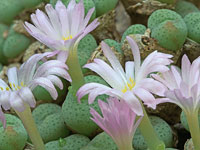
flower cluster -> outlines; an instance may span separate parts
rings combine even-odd
[[[91,63],[85,65],[84,67],[93,71],[103,78],[109,85],[108,86],[97,83],[90,83],[84,84],[84,80],[78,60],[77,49],[80,40],[99,25],[97,18],[88,25],[95,8],[90,9],[85,17],[84,4],[82,0],[78,3],[74,0],[70,1],[67,7],[59,0],[58,0],[54,9],[52,5],[48,4],[45,6],[46,14],[38,9],[31,17],[34,26],[26,21],[24,26],[27,31],[35,38],[53,50],[53,52],[33,55],[18,69],[15,67],[8,69],[8,84],[0,78],[0,119],[3,123],[4,129],[6,125],[5,117],[2,108],[8,111],[11,107],[17,112],[23,112],[28,105],[30,113],[30,107],[35,107],[36,103],[34,96],[32,92],[37,86],[41,86],[49,92],[54,100],[59,96],[54,86],[56,86],[62,89],[63,85],[59,77],[61,77],[71,82],[72,89],[76,91],[81,86],[76,95],[79,102],[83,96],[89,94],[88,99],[89,104],[93,103],[95,99],[98,95],[106,94],[110,96],[106,103],[98,99],[98,103],[102,113],[102,117],[92,107],[90,112],[93,117],[91,119],[112,137],[120,150],[132,150],[132,141],[136,128],[141,124],[141,128],[144,138],[149,138],[148,130],[152,130],[150,131],[153,140],[147,140],[147,144],[151,150],[160,149],[164,150],[163,142],[156,135],[143,106],[143,104],[155,109],[159,103],[170,102],[174,103],[180,106],[186,114],[194,144],[197,149],[200,149],[200,130],[197,122],[197,116],[200,105],[200,57],[191,63],[186,55],[183,56],[181,69],[174,66],[168,67],[172,62],[172,55],[155,51],[148,55],[142,62],[139,49],[136,43],[131,37],[127,36],[126,38],[131,48],[134,60],[126,62],[124,69],[111,49],[105,42],[100,43],[105,57],[109,60],[109,64],[100,59],[96,59]],[[41,141],[34,137],[34,134],[30,132],[33,142],[37,149],[44,150],[44,145]],[[57,55],[57,60],[53,60],[47,61],[46,57],[54,56]],[[28,113],[20,114],[22,118],[26,117]],[[27,124],[28,131],[31,131]],[[192,128],[194,123],[196,128]],[[35,126],[34,131],[38,131]]]
[[[0,116],[5,128],[5,119],[1,109],[2,106],[6,111],[12,107],[15,110],[20,112],[24,111],[25,107],[24,104],[28,104],[31,107],[35,107],[36,103],[35,99],[32,92],[37,86],[40,86],[44,88],[49,92],[53,99],[56,99],[58,95],[54,85],[55,85],[61,89],[63,88],[63,85],[59,77],[61,77],[69,81],[71,81],[71,79],[67,71],[68,68],[65,63],[62,62],[57,60],[53,60],[47,61],[45,60],[45,56],[49,55],[49,53],[46,53],[42,54],[36,54],[32,56],[18,69],[16,67],[10,68],[9,68],[7,73],[8,77],[8,80],[9,84],[6,84],[1,78],[0,81]],[[39,65],[39,62],[44,64]]]

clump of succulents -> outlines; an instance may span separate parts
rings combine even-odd
[[[187,27],[184,21],[181,16],[177,13],[173,11],[166,9],[161,9],[152,13],[148,20],[148,28],[152,29],[151,30],[151,37],[156,39],[161,47],[165,48],[172,51],[176,51],[182,48],[183,45],[187,37]]]
[[[188,37],[198,43],[200,43],[200,38],[199,34],[200,30],[199,31],[200,27],[200,12],[192,12],[194,13],[190,13],[184,17],[184,20],[187,26],[188,30]]]
[[[20,119],[13,115],[7,114],[6,113],[5,117],[7,121],[7,126],[5,130],[3,127],[3,125],[0,121],[0,149],[5,150],[22,150],[26,144],[28,137],[27,133]]]
[[[186,55],[182,57],[181,68],[171,65],[172,61],[172,55],[157,51],[154,51],[141,61],[140,50],[130,34],[138,34],[142,35],[146,31],[151,31],[151,39],[158,42],[160,46],[167,50],[176,51],[181,49],[186,39],[189,27],[189,37],[198,42],[198,40],[191,36],[192,31],[191,27],[198,29],[199,16],[192,13],[187,14],[184,19],[177,13],[173,11],[165,9],[161,9],[154,12],[148,19],[148,30],[144,25],[138,24],[130,26],[124,33],[121,40],[104,39],[97,48],[97,42],[91,33],[100,24],[96,18],[103,15],[116,6],[118,0],[50,0],[53,5],[47,4],[45,8],[47,15],[38,9],[31,16],[32,24],[25,22],[24,27],[33,37],[51,49],[53,51],[40,54],[36,54],[32,56],[18,68],[14,67],[8,69],[7,73],[8,81],[0,79],[0,144],[0,149],[11,150],[21,150],[25,147],[27,140],[27,132],[35,150],[103,150],[147,150],[173,150],[173,148],[167,148],[173,146],[173,136],[171,127],[165,121],[158,117],[154,116],[149,116],[146,112],[144,105],[152,109],[156,109],[158,104],[167,102],[174,103],[180,107],[184,113],[192,139],[192,146],[196,150],[200,150],[200,133],[198,117],[200,88],[200,56],[191,63]],[[8,33],[8,26],[1,24],[0,29],[0,55],[2,63],[5,63],[4,58],[9,59],[13,59],[23,52],[31,41],[25,36],[15,32],[11,27]],[[126,39],[134,60],[123,63],[117,58],[118,53],[123,57],[121,46]],[[23,8],[28,8],[33,7],[42,2],[42,0],[30,1],[21,0]],[[99,57],[92,58],[89,62],[87,61],[95,49],[101,52],[103,59],[99,59]],[[59,100],[55,104],[51,103],[39,104],[46,101],[35,101],[38,100]],[[158,0],[161,2],[171,4],[175,2],[172,0]],[[13,110],[19,118],[6,113],[13,113]],[[32,113],[30,108],[35,108]],[[15,16],[9,16],[12,20]],[[72,84],[68,88],[68,84]],[[65,100],[62,98],[66,96]]]
[[[181,0],[180,0],[176,3],[175,7],[175,11],[181,15],[183,17],[184,17],[188,14],[194,12],[199,12],[199,9],[192,3],[187,1]]]

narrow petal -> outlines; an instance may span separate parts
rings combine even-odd
[[[134,90],[134,94],[138,96],[144,103],[145,104],[149,107],[154,108],[152,109],[156,109],[156,105],[154,96],[149,92],[146,90],[142,88],[137,88],[135,89]]]
[[[58,94],[52,82],[48,79],[43,77],[40,77],[30,82],[29,87],[31,90],[32,90],[38,86],[38,85],[46,89],[52,97],[55,101],[56,100],[58,96]]]
[[[175,79],[177,85],[180,86],[180,84],[182,80],[182,79],[179,73],[174,66],[171,66],[171,70]]]
[[[17,68],[15,67],[11,68],[9,68],[8,71],[7,76],[8,74],[8,80],[11,85],[13,85],[11,87],[14,91],[14,87],[17,86],[18,86],[18,81]]]
[[[38,9],[36,11],[36,16],[40,25],[40,26],[45,34],[48,35],[53,39],[58,39],[58,33],[57,35],[51,24],[49,19],[44,12],[43,12]]]
[[[134,72],[135,74],[134,69],[134,62],[133,61],[129,61],[127,62],[126,62],[125,66],[125,70],[127,79],[128,79],[132,78],[134,81]]]
[[[48,78],[46,79],[49,79],[52,83],[58,87],[58,88],[63,89],[63,84],[61,80],[59,80],[61,79],[54,75],[50,75],[46,77]]]
[[[120,76],[125,77],[125,73],[120,63],[117,58],[112,51],[108,45],[104,42],[101,43],[101,44],[103,52],[104,52],[104,54],[111,64],[116,73],[118,73]]]
[[[150,92],[157,95],[162,96],[164,96],[164,93],[167,89],[163,84],[151,78],[147,78],[142,80],[138,83],[137,84],[135,88],[138,87],[145,89]]]
[[[5,91],[8,86],[1,78],[0,80],[0,92],[3,91]]]
[[[135,68],[135,72],[137,76],[138,70],[139,72],[141,62],[140,57],[140,52],[136,42],[130,37],[128,36],[126,37],[131,47],[132,53],[134,58]]]
[[[54,30],[56,31],[58,37],[61,37],[61,24],[57,13],[54,9],[51,4],[47,4],[45,7],[45,9],[47,13],[49,18]]]
[[[108,64],[103,61],[99,59],[94,59],[94,63],[91,63],[84,65],[84,68],[87,68],[95,72],[99,75],[112,87],[119,90],[123,89],[126,83],[125,83],[120,75],[121,74],[119,74],[112,69]]]
[[[60,51],[58,54],[57,59],[60,61],[65,63],[67,59],[68,55],[69,52],[67,51]]]
[[[0,103],[4,109],[5,110],[9,110],[10,108],[10,104],[9,100],[10,94],[12,92],[8,91],[3,91],[5,92],[0,93]]]
[[[23,112],[25,109],[25,107],[22,99],[21,98],[16,92],[12,92],[10,95],[9,99],[11,107],[16,111]]]
[[[71,28],[70,25],[71,23],[68,16],[70,16],[70,13],[69,15],[65,6],[61,1],[62,0],[58,0],[55,7],[56,11],[58,14],[61,25],[62,35],[63,37],[67,37],[71,35],[70,28]]]
[[[91,8],[88,12],[84,20],[84,21],[83,25],[81,29],[84,29],[87,25],[92,15],[95,10],[95,8]]]
[[[67,65],[64,63],[58,60],[50,60],[46,62],[39,66],[36,71],[34,75],[34,78],[40,77],[41,76],[46,72],[54,67],[59,68],[68,69]]]
[[[99,23],[97,19],[96,19],[91,23],[83,30],[83,34],[81,35],[80,36],[77,41],[76,43],[77,43],[84,37],[89,33],[91,32],[98,27],[100,23]]]
[[[128,92],[124,93],[123,98],[127,104],[128,104],[132,111],[138,115],[139,116],[143,116],[143,111],[141,105],[139,101],[136,97],[131,91],[126,91]]]
[[[188,83],[189,75],[191,64],[187,56],[185,54],[182,58],[182,66],[181,64],[182,75],[183,81],[186,83]]]
[[[20,89],[18,93],[22,100],[26,103],[31,107],[34,108],[36,106],[36,102],[32,92],[28,87],[22,87],[24,88]]]
[[[96,93],[91,95],[93,96],[89,96],[88,103],[89,101],[89,104],[93,103],[94,99],[95,101],[96,96],[97,96],[96,90],[100,90],[101,93],[97,95],[103,94],[106,94],[111,96],[118,97],[122,98],[122,92],[121,92],[117,90],[111,89],[111,88],[101,84],[97,83],[88,83],[84,85],[77,91],[77,95],[76,93],[79,103],[80,101],[80,99],[85,95],[95,92]]]

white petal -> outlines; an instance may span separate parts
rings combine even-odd
[[[23,99],[23,101],[27,103],[30,107],[34,108],[36,106],[36,102],[32,92],[31,91],[28,87],[23,87],[23,88],[19,90],[18,94],[20,95],[21,99]]]
[[[67,11],[67,10],[64,4],[59,0],[59,2],[58,0],[55,7],[57,14],[58,12],[59,19],[61,23],[62,36],[65,37],[67,37],[71,35],[70,29],[71,27],[71,22],[69,18],[70,13],[69,15]]]
[[[9,99],[11,107],[16,111],[22,112],[26,109],[25,108],[23,101],[19,95],[15,92],[11,92],[13,93],[10,93],[10,95]]]
[[[108,45],[104,42],[101,43],[101,44],[103,52],[104,52],[104,54],[111,64],[116,73],[117,73],[122,77],[124,81],[126,81],[125,74],[125,73],[120,63],[117,58],[112,51]]]
[[[10,101],[9,103],[10,92],[9,91],[5,91],[1,93],[0,94],[0,103],[5,110],[11,109],[10,108]]]
[[[126,61],[125,68],[126,76],[128,80],[131,78],[134,80],[134,62],[132,61],[128,61],[127,63]]]
[[[51,4],[47,4],[45,7],[45,9],[47,13],[52,25],[54,29],[57,34],[58,37],[61,37],[62,36],[61,31],[61,24],[59,20],[58,14],[57,13],[54,9]]]
[[[85,95],[93,93],[95,93],[88,97],[91,99],[88,99],[89,104],[93,103],[94,99],[95,101],[96,96],[102,94],[106,94],[112,96],[122,98],[122,94],[124,94],[120,91],[112,89],[111,88],[101,84],[97,83],[88,83],[84,85],[77,91],[77,95],[76,93],[79,103],[80,101],[80,99]],[[100,94],[96,93],[97,89],[100,93]]]
[[[38,86],[38,85],[46,89],[55,101],[58,96],[58,94],[54,86],[50,80],[46,78],[42,77],[39,78],[35,79],[34,80],[30,82],[29,87],[31,90],[32,90]]]
[[[128,91],[124,93],[123,98],[128,105],[130,106],[131,110],[137,114],[139,116],[143,116],[143,110],[139,101],[136,97],[131,91]]]
[[[119,76],[121,75],[116,73],[118,72],[116,72],[107,64],[103,61],[99,59],[94,59],[94,63],[91,63],[84,65],[84,68],[87,68],[95,72],[103,78],[109,85],[115,89],[116,89],[120,90],[124,88],[126,84],[126,82],[124,82],[121,76]],[[125,76],[124,78],[126,78]]]
[[[191,64],[187,56],[185,54],[182,58],[182,62],[181,66],[182,74],[183,81],[186,83],[189,83],[189,76]]]
[[[2,89],[4,90],[0,89],[0,94],[3,90],[4,92],[8,86],[1,78],[0,81],[0,87],[4,88]]]
[[[137,73],[139,72],[141,62],[140,57],[140,52],[136,42],[130,37],[128,36],[126,37],[129,43],[130,44],[134,59],[135,67],[135,73],[137,77]]]
[[[14,89],[13,85],[18,86],[19,85],[18,82],[17,68],[15,67],[11,68],[9,68],[8,71],[7,75],[8,73],[8,80],[11,85],[12,83],[12,87],[11,87],[14,91]]]
[[[46,77],[48,78],[46,79],[49,79],[52,83],[58,87],[58,88],[63,89],[63,84],[61,80],[59,80],[61,79],[54,75],[50,75]]]
[[[69,51],[60,51],[58,54],[57,59],[60,61],[65,63],[67,59]]]
[[[156,109],[156,104],[154,96],[149,92],[146,90],[142,88],[137,88],[133,90],[136,96],[137,95],[144,103],[145,104],[149,107],[154,108],[152,109]]]

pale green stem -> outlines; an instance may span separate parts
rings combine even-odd
[[[82,72],[81,67],[79,63],[77,51],[77,47],[75,45],[74,49],[69,51],[69,55],[66,63],[68,65],[69,69],[68,71],[71,77],[72,81],[71,86],[72,84],[73,91],[76,93],[79,88],[83,85],[84,85],[85,81],[84,82],[84,77]]]
[[[132,142],[131,140],[128,144],[127,142],[127,141],[123,143],[126,143],[126,146],[125,144],[120,146],[118,146],[118,150],[134,150],[132,146]]]
[[[42,139],[37,129],[37,127],[32,116],[31,110],[29,106],[27,105],[25,105],[26,107],[24,111],[22,112],[16,111],[17,114],[22,121],[24,126],[27,131],[32,142],[35,148],[35,150],[45,150],[45,147]]]
[[[198,111],[197,111],[193,113],[186,113],[185,111],[185,113],[189,127],[190,132],[192,139],[194,147],[194,150],[200,150],[200,132],[198,118]]]
[[[143,113],[144,115],[141,122],[139,126],[139,128],[146,142],[149,149],[150,150],[165,150],[165,146],[164,142],[159,139],[149,119],[145,109],[144,108],[142,104],[143,109]]]

